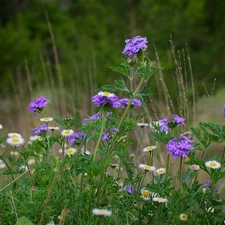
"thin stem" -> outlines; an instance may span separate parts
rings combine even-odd
[[[96,159],[96,157],[99,146],[101,142],[102,137],[105,126],[106,118],[106,114],[104,114],[104,116],[102,118],[102,124],[98,140],[96,146],[94,153],[93,160],[94,162]]]
[[[224,144],[223,153],[222,151],[221,161],[220,162],[222,166],[223,164],[225,152],[225,146]]]
[[[183,158],[181,155],[180,159],[180,163],[179,174],[179,188],[181,191],[182,187],[182,166]]]
[[[170,154],[169,153],[167,157],[166,168],[166,175],[165,180],[167,180],[169,171],[170,158]]]

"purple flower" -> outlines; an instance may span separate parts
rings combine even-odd
[[[76,132],[71,134],[68,138],[68,143],[73,143],[80,144],[81,143],[83,138],[86,136],[84,132],[80,131],[81,132]]]
[[[223,113],[224,111],[224,117],[225,115],[225,105],[224,103]]]
[[[37,98],[32,102],[28,105],[28,110],[29,110],[35,114],[37,111],[41,111],[41,109],[45,107],[49,102],[49,101],[46,97],[42,96],[42,97]]]
[[[172,121],[178,124],[176,125],[181,124],[185,125],[184,121],[185,123],[185,119],[175,114],[174,116],[173,114],[173,120],[175,121]]]
[[[110,134],[106,132],[104,132],[102,137],[102,141],[106,141],[110,139]]]
[[[98,94],[92,97],[92,100],[93,104],[94,104],[99,107],[105,106],[111,108],[117,108],[121,106],[120,101],[119,103],[118,98],[115,94],[107,92],[99,92]]]
[[[41,125],[35,128],[32,128],[33,132],[34,131],[32,136],[38,135],[42,132],[46,132],[48,130],[48,126],[45,124],[43,125]]]
[[[125,108],[128,104],[130,100],[131,99],[125,98],[120,99],[119,101],[121,104],[121,108]],[[141,101],[136,98],[135,97],[132,101],[131,105],[136,106],[142,106]]]
[[[85,118],[84,121],[86,122],[90,121],[94,121],[99,120],[102,116],[103,118],[103,113],[99,112],[93,115],[88,118]],[[107,112],[106,116],[109,116],[111,113],[112,112]]]
[[[136,57],[138,52],[141,50],[143,50],[144,51],[147,47],[147,45],[146,45],[148,42],[146,37],[145,37],[138,36],[134,37],[130,39],[125,40],[126,45],[122,53],[123,54],[134,57]]]
[[[169,128],[168,127],[169,121],[168,117],[166,117],[158,121],[159,125],[159,128],[160,132],[166,132],[167,133]]]
[[[184,157],[186,157],[190,151],[194,149],[193,145],[192,147],[193,140],[191,140],[185,136],[179,136],[169,141],[166,146],[168,154],[171,154],[173,158]]]
[[[137,189],[134,187],[130,185],[126,185],[125,187],[124,185],[124,190],[128,192],[129,194],[133,194],[137,192]]]
[[[118,133],[119,131],[119,129],[117,128],[110,128],[111,131],[115,133]]]

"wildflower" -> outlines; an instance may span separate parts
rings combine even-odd
[[[156,171],[157,175],[163,175],[166,171],[166,169],[164,168],[158,168]]]
[[[49,103],[49,101],[46,97],[42,96],[42,97],[37,98],[32,102],[28,105],[28,110],[34,113],[35,116],[36,113],[37,112],[41,113],[42,109]]]
[[[17,133],[8,133],[8,137],[17,138],[21,138],[23,136],[21,134]]]
[[[32,158],[28,160],[28,165],[32,165],[35,164],[35,159]]]
[[[168,154],[171,154],[173,158],[184,157],[186,157],[190,151],[194,149],[193,145],[192,147],[193,140],[191,140],[185,136],[179,136],[169,141],[166,146]]]
[[[205,162],[206,167],[214,169],[219,169],[221,166],[221,164],[215,160],[211,160],[213,161],[209,161]]]
[[[37,126],[39,127],[33,128],[31,129],[35,132],[33,132],[33,136],[41,134],[42,132],[46,132],[48,129],[48,128],[46,124],[42,125]]]
[[[167,133],[169,128],[168,125],[169,125],[169,121],[168,117],[166,117],[158,121],[159,127],[159,131],[162,132],[166,132]]]
[[[55,126],[48,126],[48,129],[52,131],[57,130],[59,130],[59,127]]]
[[[54,120],[53,119],[52,117],[43,117],[45,118],[41,118],[40,121],[43,122],[47,123]]]
[[[103,113],[99,112],[97,112],[97,113],[89,117],[84,119],[84,122],[93,121],[99,120],[102,116],[103,118]],[[108,116],[112,113],[110,112],[108,112],[107,111],[106,116]]]
[[[15,151],[11,151],[10,154],[10,155],[15,156],[19,155],[19,152]]]
[[[72,129],[68,130],[64,129],[61,133],[61,135],[65,137],[69,137],[70,135],[74,133],[74,131]]]
[[[188,218],[187,214],[183,213],[182,214],[181,213],[179,217],[181,221],[186,221]]]
[[[129,103],[130,99],[126,98],[123,98],[118,101],[121,103],[121,108],[125,108]],[[132,106],[137,106],[141,107],[142,106],[141,101],[136,98],[134,98],[131,103]]]
[[[0,161],[0,169],[4,169],[6,166],[6,165],[1,159]]]
[[[137,188],[134,187],[130,185],[125,185],[127,186],[124,186],[123,190],[127,191],[129,194],[133,194],[137,192]]]
[[[145,50],[147,47],[147,45],[146,45],[148,42],[146,37],[136,36],[130,39],[125,40],[126,45],[122,53],[123,54],[134,57],[136,57],[138,52],[141,51],[145,51]]]
[[[151,194],[151,192],[143,188],[142,190],[141,188],[141,193],[143,200],[150,200]]]
[[[169,201],[165,198],[157,197],[153,197],[153,199],[152,200],[159,203],[164,203]]]
[[[35,135],[30,137],[30,141],[34,141],[37,140],[42,141],[44,139],[42,137],[38,135]]]
[[[6,140],[6,141],[9,145],[14,146],[18,146],[16,147],[23,145],[25,141],[22,137],[11,137]]]
[[[214,208],[213,207],[209,207],[207,210],[207,212],[209,212],[213,213],[214,212]]]
[[[50,222],[45,225],[55,225],[54,221],[50,221]]]
[[[80,131],[80,132],[73,133],[68,137],[68,141],[69,143],[73,143],[80,144],[85,136],[86,136],[84,132]]]
[[[144,147],[143,152],[150,152],[158,147],[156,146],[149,146],[145,148]]]
[[[98,209],[96,208],[92,210],[92,212],[94,215],[105,216],[111,216],[112,212],[110,210],[104,209]]]
[[[110,137],[109,133],[105,132],[104,132],[102,137],[102,141],[106,141],[110,139]]]
[[[110,164],[111,168],[115,169],[119,169],[119,164],[112,163]]]
[[[115,94],[107,92],[99,92],[98,94],[92,97],[92,101],[94,105],[95,104],[97,107],[101,107],[103,106],[111,108],[117,108],[121,106],[120,102],[118,101],[119,99]]]
[[[199,167],[201,166],[195,164],[191,165],[191,169],[195,171],[197,171],[201,168]]]
[[[70,156],[75,154],[76,153],[76,149],[71,147],[65,151],[65,155],[66,153],[70,158]]]
[[[144,164],[139,164],[139,168],[141,168],[145,170],[151,171],[155,171],[157,169],[153,166],[151,166]]]
[[[147,123],[137,123],[137,127],[138,126],[142,128],[147,127],[150,125]]]
[[[3,125],[1,123],[0,125],[0,129],[3,129]]]
[[[173,114],[173,122],[175,122],[178,126],[180,124],[185,125],[184,121],[185,123],[185,119],[175,114],[174,116]]]
[[[224,111],[224,117],[225,115],[225,105],[224,103],[223,113]]]

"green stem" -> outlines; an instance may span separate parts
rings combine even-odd
[[[179,174],[179,188],[181,191],[182,187],[182,166],[183,158],[181,155],[180,159],[180,163]]]
[[[102,118],[102,124],[98,140],[96,146],[94,153],[93,160],[94,162],[96,159],[96,157],[99,146],[101,142],[102,137],[105,126],[106,118],[106,114],[104,114],[104,116]]]
[[[166,173],[165,180],[167,180],[169,171],[170,158],[170,154],[169,153],[167,157],[166,168]]]
[[[223,150],[222,154],[220,164],[221,162],[221,167],[223,164],[225,152],[225,144]]]

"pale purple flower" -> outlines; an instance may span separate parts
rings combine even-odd
[[[126,187],[125,185],[123,189],[129,193],[129,194],[133,194],[137,193],[137,188],[134,187],[130,185],[126,185]]]
[[[103,113],[99,112],[89,117],[84,119],[84,122],[93,121],[99,120],[102,116],[103,118]],[[111,113],[112,112],[107,112],[106,116],[109,116]]]
[[[224,103],[223,113],[224,111],[224,117],[225,115],[225,105]]]
[[[84,132],[80,131],[78,132],[72,133],[68,138],[68,143],[73,143],[80,144],[81,143],[83,138],[86,136]]]
[[[105,107],[114,108],[119,108],[121,104],[120,105],[119,99],[115,94],[107,92],[99,92],[98,94],[92,97],[92,101],[94,105],[95,104],[98,107],[107,106]]]
[[[49,101],[46,97],[42,96],[42,97],[37,98],[32,102],[28,105],[28,110],[34,113],[35,115],[37,111],[39,111],[46,106],[49,102]]]
[[[131,99],[125,98],[120,99],[119,101],[121,104],[121,108],[125,108],[128,104],[130,100]],[[136,98],[135,97],[132,101],[131,105],[136,106],[142,106],[141,101]]]
[[[32,135],[33,136],[38,135],[43,132],[46,132],[48,130],[48,126],[45,124],[43,125],[41,125],[35,128],[32,128],[33,132],[34,131]]]
[[[159,125],[159,128],[160,132],[166,132],[167,133],[169,128],[168,127],[169,121],[168,117],[166,117],[158,121]]]
[[[125,40],[126,45],[122,53],[123,54],[134,57],[136,57],[138,52],[141,50],[144,51],[147,47],[147,45],[146,45],[148,42],[146,37],[136,36],[130,39]]]
[[[174,116],[173,114],[173,123],[174,121],[177,125],[180,124],[185,125],[184,121],[185,123],[185,119],[181,117],[180,116],[175,114]]]
[[[110,130],[114,133],[118,133],[119,131],[119,129],[117,128],[110,128]]]
[[[193,140],[190,140],[188,137],[184,136],[179,136],[169,141],[166,146],[168,154],[171,154],[173,158],[184,157],[186,157],[190,151],[194,149],[193,144],[192,146]]]
[[[102,137],[102,141],[106,141],[110,139],[110,134],[106,132],[104,132]]]

